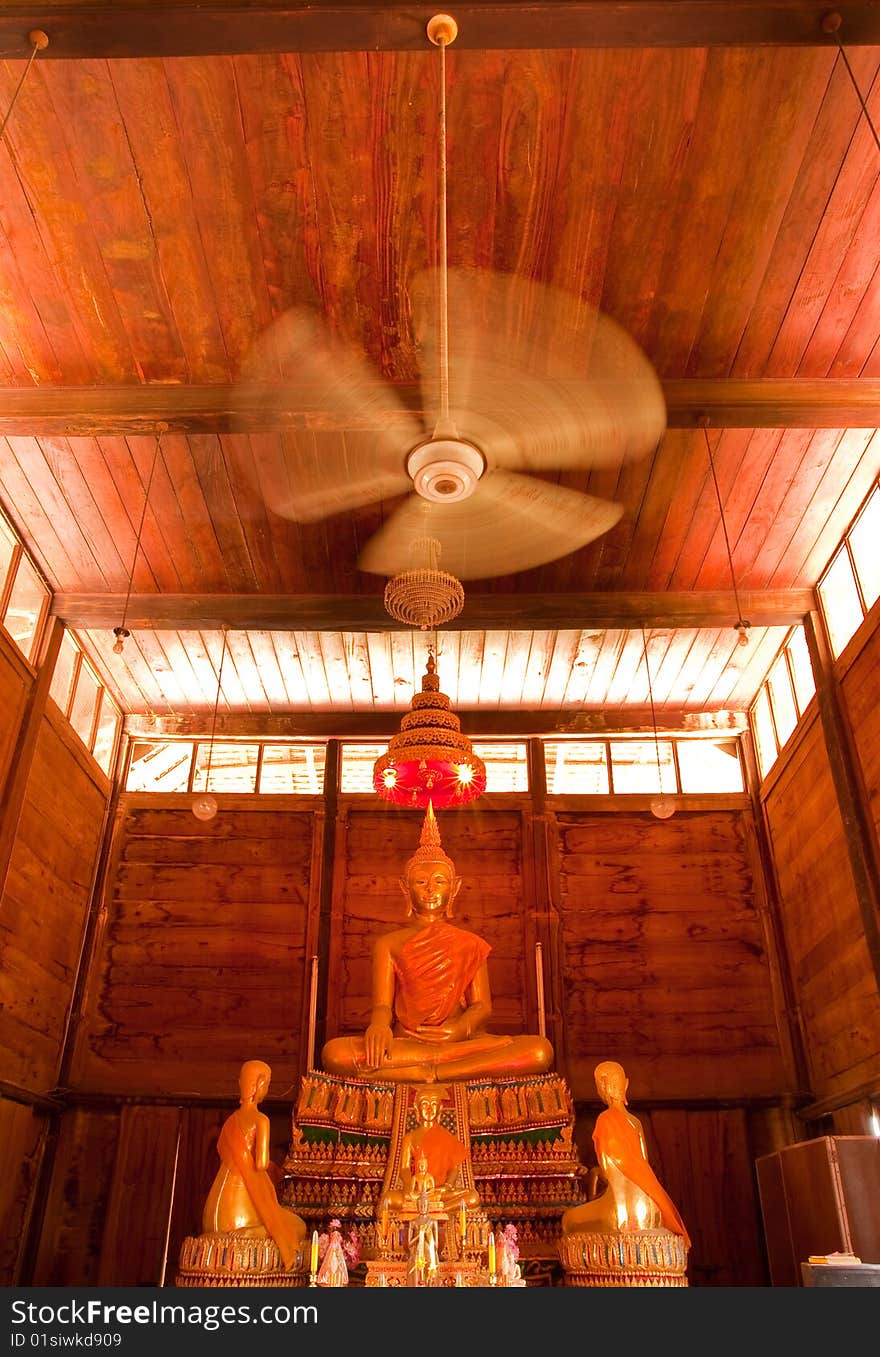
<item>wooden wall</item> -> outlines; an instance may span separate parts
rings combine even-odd
[[[79,1090],[229,1098],[236,1092],[238,1071],[244,1059],[263,1058],[272,1065],[274,1086],[292,1092],[301,1067],[308,960],[314,945],[319,874],[313,863],[320,852],[323,815],[304,797],[292,811],[288,797],[225,797],[222,813],[207,823],[194,819],[186,796],[151,797],[123,795],[116,814],[100,935],[92,966],[88,1011],[77,1043],[73,1079]]]
[[[647,1102],[658,1099],[743,1098],[790,1093],[796,1089],[793,1071],[787,1067],[774,990],[774,965],[765,931],[763,888],[756,874],[753,830],[749,811],[681,812],[662,822],[648,812],[630,813],[566,812],[555,816],[563,947],[564,1007],[568,1075],[576,1098],[592,1098],[594,1066],[602,1059],[617,1059],[627,1068],[634,1097]]]
[[[6,1096],[0,1096],[0,1149],[4,1169],[0,1203],[0,1285],[18,1281],[40,1170],[50,1131],[49,1105],[41,1097],[57,1085],[109,793],[109,783],[52,703],[45,704],[45,687],[0,631],[0,846],[0,1076]]]
[[[37,1092],[47,1092],[55,1083],[103,826],[110,785],[55,707],[48,709],[42,720],[0,906],[0,1061],[6,1078]]]
[[[794,988],[799,1008],[813,1097],[846,1103],[848,1094],[880,1073],[880,999],[865,939],[843,825],[820,719],[809,713],[767,781],[762,794],[779,888],[781,918]]]

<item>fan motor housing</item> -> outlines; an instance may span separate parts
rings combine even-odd
[[[434,438],[416,446],[408,455],[405,468],[413,481],[415,491],[426,500],[449,503],[465,499],[472,495],[486,467],[485,458],[476,446],[464,440],[456,438]]]

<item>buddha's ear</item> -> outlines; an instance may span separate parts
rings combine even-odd
[[[452,917],[453,909],[453,904],[458,895],[462,885],[462,878],[456,875],[453,880],[450,892],[448,904],[446,913],[447,917]]]
[[[406,917],[410,917],[413,911],[411,894],[409,888],[407,880],[403,877],[398,879],[398,883],[407,903],[406,912]]]

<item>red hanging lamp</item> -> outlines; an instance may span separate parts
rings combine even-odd
[[[402,719],[400,732],[391,739],[388,749],[374,764],[372,784],[380,798],[401,806],[425,809],[431,802],[436,809],[467,804],[481,795],[486,787],[486,764],[474,753],[470,740],[460,731],[460,718],[451,711],[449,697],[440,691],[434,656],[429,653],[420,691],[414,693],[410,710]]]

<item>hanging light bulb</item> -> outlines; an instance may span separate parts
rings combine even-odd
[[[112,648],[114,654],[121,655],[124,651],[124,640],[130,636],[130,630],[123,626],[116,626],[113,630],[116,640]]]
[[[740,647],[746,647],[749,643],[749,634],[750,622],[740,619],[734,626],[734,630],[738,633],[737,638],[737,645]]]
[[[203,790],[194,794],[191,804],[191,812],[198,821],[206,822],[215,818],[218,812],[218,802],[209,789],[210,776],[218,709],[222,686],[222,674],[227,645],[227,630],[224,626],[220,662],[218,670],[218,681],[212,719],[204,786]]]
[[[661,794],[652,798],[650,802],[650,811],[657,818],[663,820],[670,818],[675,812],[677,808],[676,803],[674,798],[661,793]]]

